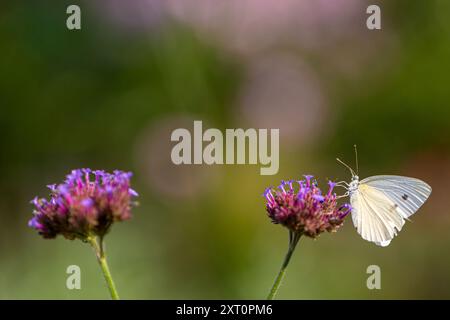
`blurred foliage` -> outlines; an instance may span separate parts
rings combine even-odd
[[[450,149],[450,114],[448,85],[446,81],[450,66],[448,59],[450,55],[449,20],[437,16],[447,14],[440,11],[445,1],[416,2],[404,1],[397,1],[390,4],[393,8],[388,12],[391,24],[399,33],[396,40],[397,50],[396,64],[389,65],[389,71],[381,73],[377,72],[378,61],[373,61],[373,66],[367,66],[368,77],[356,84],[351,82],[351,89],[346,85],[339,91],[342,110],[339,114],[338,126],[335,137],[327,146],[330,155],[338,154],[349,147],[348,141],[353,141],[362,148],[361,159],[363,166],[387,168],[419,151],[435,148],[447,153]],[[380,50],[374,59],[383,60],[383,51]],[[441,23],[446,23],[447,33]],[[375,74],[375,79],[371,78],[370,74]]]

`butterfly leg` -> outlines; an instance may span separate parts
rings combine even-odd
[[[336,196],[336,199],[344,198],[349,196],[349,192],[348,191],[344,194],[339,196]]]
[[[340,187],[341,187],[347,190],[349,189],[349,185],[348,183],[344,181],[339,181],[341,182],[337,182],[335,186]]]

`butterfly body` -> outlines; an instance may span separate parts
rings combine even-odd
[[[357,175],[353,175],[352,178],[351,182],[349,184],[348,191],[350,196],[356,192],[358,188],[359,184],[359,177]]]

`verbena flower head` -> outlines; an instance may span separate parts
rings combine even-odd
[[[37,197],[30,202],[35,206],[33,218],[29,220],[28,225],[36,230],[45,238],[54,238],[60,234],[69,239],[78,238],[84,240],[90,236],[103,236],[107,233],[114,222],[126,220],[131,218],[131,208],[134,203],[131,199],[138,195],[130,186],[131,172],[115,171],[111,174],[101,170],[95,171],[88,169],[77,169],[70,173],[62,184],[48,186],[51,191],[49,200]]]
[[[336,194],[332,192],[335,185],[331,180],[328,184],[329,188],[327,193],[323,194],[319,188],[313,176],[306,175],[304,180],[296,181],[292,180],[288,181],[284,181],[276,188],[269,187],[265,190],[264,195],[267,200],[266,207],[267,212],[273,223],[280,224],[286,227],[292,232],[305,235],[314,238],[324,231],[333,232],[337,230],[343,223],[344,219],[351,210],[350,204],[338,206]]]

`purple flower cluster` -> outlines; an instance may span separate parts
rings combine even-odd
[[[270,187],[265,190],[264,195],[267,199],[266,208],[267,212],[273,223],[280,224],[286,227],[291,231],[298,234],[302,234],[314,238],[324,231],[333,232],[337,230],[343,223],[344,219],[351,210],[350,204],[345,204],[341,206],[337,206],[337,198],[333,190],[335,183],[331,181],[328,182],[329,188],[327,193],[323,195],[312,175],[306,175],[305,180],[297,181],[292,180],[288,181],[282,181],[281,185],[276,189]]]
[[[37,230],[45,238],[55,238],[59,233],[68,239],[78,238],[84,240],[91,236],[103,236],[107,233],[114,222],[126,220],[131,218],[131,208],[134,203],[131,199],[138,195],[130,186],[131,173],[116,171],[112,174],[100,170],[94,171],[87,169],[78,169],[72,171],[62,184],[48,186],[51,191],[50,200],[36,197],[31,203],[35,206],[34,215],[27,225]]]

